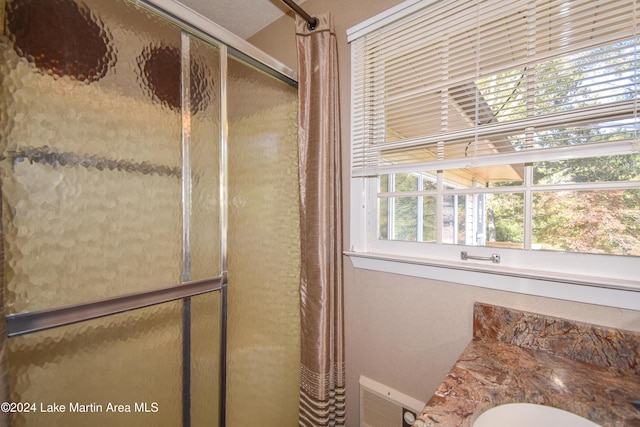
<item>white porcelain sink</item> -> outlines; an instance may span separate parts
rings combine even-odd
[[[492,408],[481,414],[473,424],[473,427],[557,427],[598,427],[598,425],[591,421],[570,412],[548,406],[528,403],[511,403],[497,406]]]

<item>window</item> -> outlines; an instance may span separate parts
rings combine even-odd
[[[640,80],[640,37],[636,21],[639,10],[635,0],[485,0],[417,1],[407,1],[388,12],[349,30],[352,54],[352,192],[356,194],[352,216],[353,244],[355,251],[461,265],[461,252],[495,261],[494,252],[502,261],[492,269],[528,270],[532,275],[559,274],[575,278],[588,276],[636,287],[640,261],[640,146],[637,97]],[[470,260],[473,266],[487,262]]]

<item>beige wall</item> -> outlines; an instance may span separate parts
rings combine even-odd
[[[632,330],[640,331],[640,311],[623,310],[523,295],[449,283],[444,275],[441,282],[357,269],[353,268],[349,258],[345,257],[345,267],[347,394],[347,422],[349,427],[359,426],[358,395],[358,379],[361,374],[388,385],[422,401],[427,401],[471,338],[473,302],[478,301],[587,322]],[[350,49],[346,39],[346,29],[380,12],[398,4],[399,0],[307,0],[301,5],[311,14],[332,12],[339,43],[339,53],[343,149],[345,248],[349,248],[349,169],[349,139]],[[255,45],[292,68],[297,70],[293,18],[286,15],[248,40]]]

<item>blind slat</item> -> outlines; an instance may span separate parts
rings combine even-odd
[[[549,0],[543,1],[460,0],[456,1],[424,1],[424,7],[407,16],[390,19],[390,23],[352,41],[352,175],[364,176],[390,170],[408,172],[429,163],[432,167],[452,168],[469,161],[470,155],[476,164],[492,164],[508,155],[510,163],[524,163],[512,158],[547,158],[562,152],[565,157],[575,149],[576,156],[602,151],[579,148],[586,145],[627,143],[624,147],[638,148],[637,92],[640,79],[637,70],[640,66],[640,42],[637,36],[637,5],[635,0]]]

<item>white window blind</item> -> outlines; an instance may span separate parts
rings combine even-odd
[[[371,176],[385,173],[436,170],[586,157],[639,152],[637,103],[640,60],[640,35],[637,28],[638,6],[636,0],[458,0],[425,2],[423,7],[352,40],[352,176]]]

